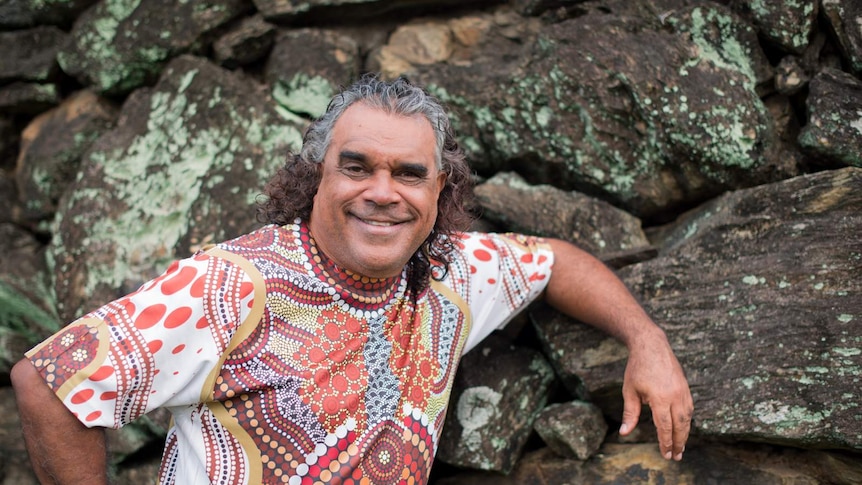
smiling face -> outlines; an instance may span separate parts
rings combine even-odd
[[[360,102],[349,107],[334,125],[331,141],[323,160],[322,176],[310,216],[309,227],[318,247],[340,267],[368,277],[383,278],[397,276],[433,229],[437,215],[437,202],[446,180],[446,174],[437,169],[434,132],[427,119],[420,115],[408,117],[389,113]]]

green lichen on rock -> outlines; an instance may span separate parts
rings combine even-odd
[[[755,22],[759,27],[764,36],[776,42],[794,52],[801,53],[807,47],[816,17],[816,0],[783,0],[779,2],[772,0],[750,0],[750,8]]]
[[[273,98],[283,107],[294,113],[310,116],[316,118],[323,114],[331,98],[336,92],[336,87],[328,80],[320,76],[311,76],[300,72],[287,81],[278,81],[273,87]]]
[[[80,65],[87,63],[87,59],[98,59],[102,67],[89,76],[101,92],[122,92],[139,85],[143,82],[147,74],[147,70],[141,70],[142,66],[127,62],[117,48],[117,35],[135,36],[133,29],[126,30],[120,29],[121,23],[130,17],[139,6],[141,0],[107,0],[98,7],[97,17],[74,32],[74,42],[77,48],[73,50],[63,50],[58,53],[57,60],[63,70],[67,72],[77,72]]]
[[[185,244],[195,244],[209,237],[233,237],[220,228],[232,222],[238,230],[253,222],[252,205],[266,181],[285,159],[288,147],[297,147],[301,139],[297,124],[278,115],[266,101],[250,100],[242,96],[255,85],[242,86],[226,72],[199,59],[188,57],[171,65],[159,85],[147,96],[135,103],[139,119],[133,126],[120,126],[94,146],[85,161],[82,174],[58,219],[50,255],[56,274],[63,274],[84,260],[90,261],[77,275],[80,294],[95,295],[100,288],[125,288],[130,283],[141,282],[154,276],[180,255],[187,255]],[[218,218],[230,217],[225,213],[245,215],[248,220],[213,222]],[[185,238],[201,223],[206,223],[189,243]],[[215,107],[208,106],[213,93],[223,98]],[[212,82],[221,75],[224,86]]]

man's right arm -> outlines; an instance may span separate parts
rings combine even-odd
[[[107,484],[107,457],[104,428],[87,428],[70,412],[45,382],[38,371],[28,359],[22,359],[11,370],[11,378],[14,388],[26,446],[35,472],[42,484]]]

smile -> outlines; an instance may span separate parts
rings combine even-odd
[[[397,223],[389,222],[378,221],[368,220],[364,220],[362,221],[370,225],[382,227],[388,227],[393,226]]]

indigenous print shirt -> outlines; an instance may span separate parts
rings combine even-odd
[[[437,446],[456,367],[461,355],[539,295],[548,282],[553,256],[549,246],[535,237],[470,233],[456,237],[458,250],[444,277],[415,298],[406,291],[406,274],[385,280],[368,279],[340,269],[319,252],[304,222],[266,227],[174,263],[163,275],[74,322],[26,354],[61,400],[87,426],[119,427],[158,407],[172,411],[173,423],[168,434],[159,477],[162,484],[328,484],[425,484]]]

